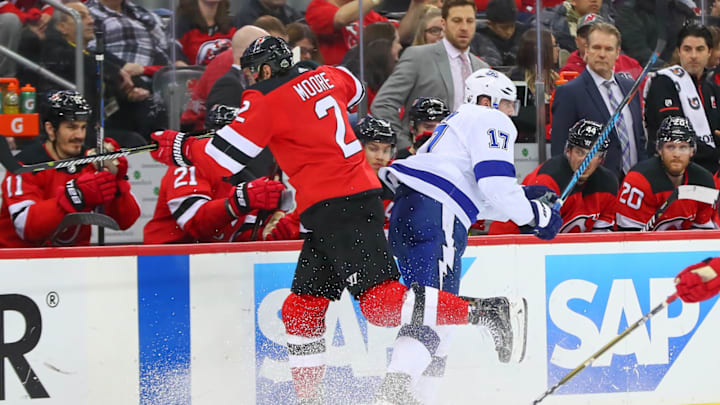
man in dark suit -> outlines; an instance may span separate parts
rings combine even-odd
[[[580,119],[587,119],[604,123],[608,121],[632,86],[634,81],[625,74],[614,74],[614,66],[620,52],[621,35],[614,26],[604,23],[596,23],[590,29],[586,52],[587,68],[574,80],[557,88],[552,107],[553,116],[551,152],[553,156],[564,153],[569,128]],[[640,100],[637,96],[624,108],[614,128],[610,134],[610,145],[604,165],[621,179],[637,162],[647,159],[646,144]]]

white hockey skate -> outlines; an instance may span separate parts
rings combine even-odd
[[[504,363],[515,362],[520,362],[525,358],[527,331],[527,303],[524,298],[511,302],[507,297],[473,298],[462,297],[470,302],[470,323],[486,327],[494,342],[499,361]]]
[[[423,404],[415,399],[411,391],[411,378],[408,374],[396,372],[388,372],[382,382],[375,395],[373,405],[421,405]]]

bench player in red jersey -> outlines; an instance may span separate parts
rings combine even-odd
[[[613,231],[616,212],[616,196],[618,188],[617,177],[601,165],[609,144],[606,140],[579,179],[576,187],[564,203],[560,211],[563,222],[560,233]],[[583,119],[579,121],[570,128],[564,154],[556,156],[539,166],[522,181],[524,186],[545,185],[558,194],[563,191],[589,151],[594,142],[601,133],[602,125],[596,122]],[[492,222],[489,229],[489,234],[514,234],[521,233],[521,229],[512,222]]]
[[[229,242],[257,240],[257,235],[252,235],[260,230],[257,223],[259,210],[272,210],[277,207],[284,186],[279,182],[263,177],[235,185],[223,180],[223,171],[214,166],[200,166],[169,167],[161,183],[158,199],[153,217],[144,227],[144,244],[211,242]],[[233,121],[237,113],[236,108],[216,104],[208,113],[209,129],[219,128]]]
[[[637,164],[625,177],[618,193],[618,208],[616,222],[619,230],[640,230],[679,185],[696,185],[714,188],[714,181],[711,173],[696,163],[690,161],[696,150],[697,138],[693,129],[686,117],[670,116],[663,119],[657,134],[657,151],[658,155]],[[653,230],[698,229],[717,229],[713,219],[715,211],[712,205],[688,199],[679,199],[671,204],[654,225]]]
[[[384,220],[380,181],[367,162],[361,145],[350,127],[347,111],[354,108],[364,97],[363,85],[343,67],[319,66],[305,61],[292,66],[292,53],[283,40],[273,37],[262,37],[249,46],[241,60],[241,65],[257,75],[258,82],[243,93],[239,114],[233,123],[221,129],[211,141],[196,139],[174,131],[156,132],[153,136],[160,148],[151,154],[156,160],[171,165],[215,166],[226,176],[240,172],[266,145],[270,147],[279,165],[297,191],[296,202],[302,225],[309,230],[300,253],[290,294],[284,302],[281,314],[288,336],[289,361],[297,395],[301,404],[323,404],[320,387],[325,365],[325,314],[330,301],[339,299],[346,288],[360,303],[360,309],[369,322],[379,326],[395,326],[415,320],[420,323],[417,330],[422,332],[424,324],[478,324],[485,317],[478,299],[460,297],[429,287],[415,286],[409,289],[397,281],[400,276],[393,258],[389,252],[383,229]],[[412,317],[412,313],[433,315]]]
[[[87,212],[98,206],[104,206],[106,214],[116,220],[121,229],[126,229],[133,225],[141,213],[139,204],[130,191],[130,185],[126,177],[128,166],[127,159],[123,157],[107,163],[105,170],[99,172],[93,164],[17,175],[8,172],[2,182],[2,207],[0,211],[0,247],[15,248],[41,246],[50,243],[75,246],[90,245],[91,225],[76,225],[63,230],[50,241],[57,227],[68,213]],[[22,151],[17,157],[21,163],[30,164],[75,157],[90,153],[83,146],[91,110],[85,99],[75,91],[62,90],[51,93],[41,107],[41,121],[48,138],[45,142],[33,144]],[[119,146],[111,140],[106,138],[108,149]]]

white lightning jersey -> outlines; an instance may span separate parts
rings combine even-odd
[[[529,224],[535,217],[521,186],[517,183],[514,162],[514,144],[518,133],[509,117],[498,110],[472,104],[464,104],[437,126],[432,136],[418,151],[416,155],[395,161],[389,167],[381,169],[380,176],[387,183],[391,184],[399,182],[434,199],[453,211],[457,217],[467,228],[478,219],[505,221],[511,220],[520,225]]]

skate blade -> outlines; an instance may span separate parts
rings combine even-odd
[[[524,297],[520,299],[511,301],[510,308],[511,325],[513,333],[513,345],[512,349],[511,362],[523,362],[526,353],[527,335],[528,311],[527,301]]]

